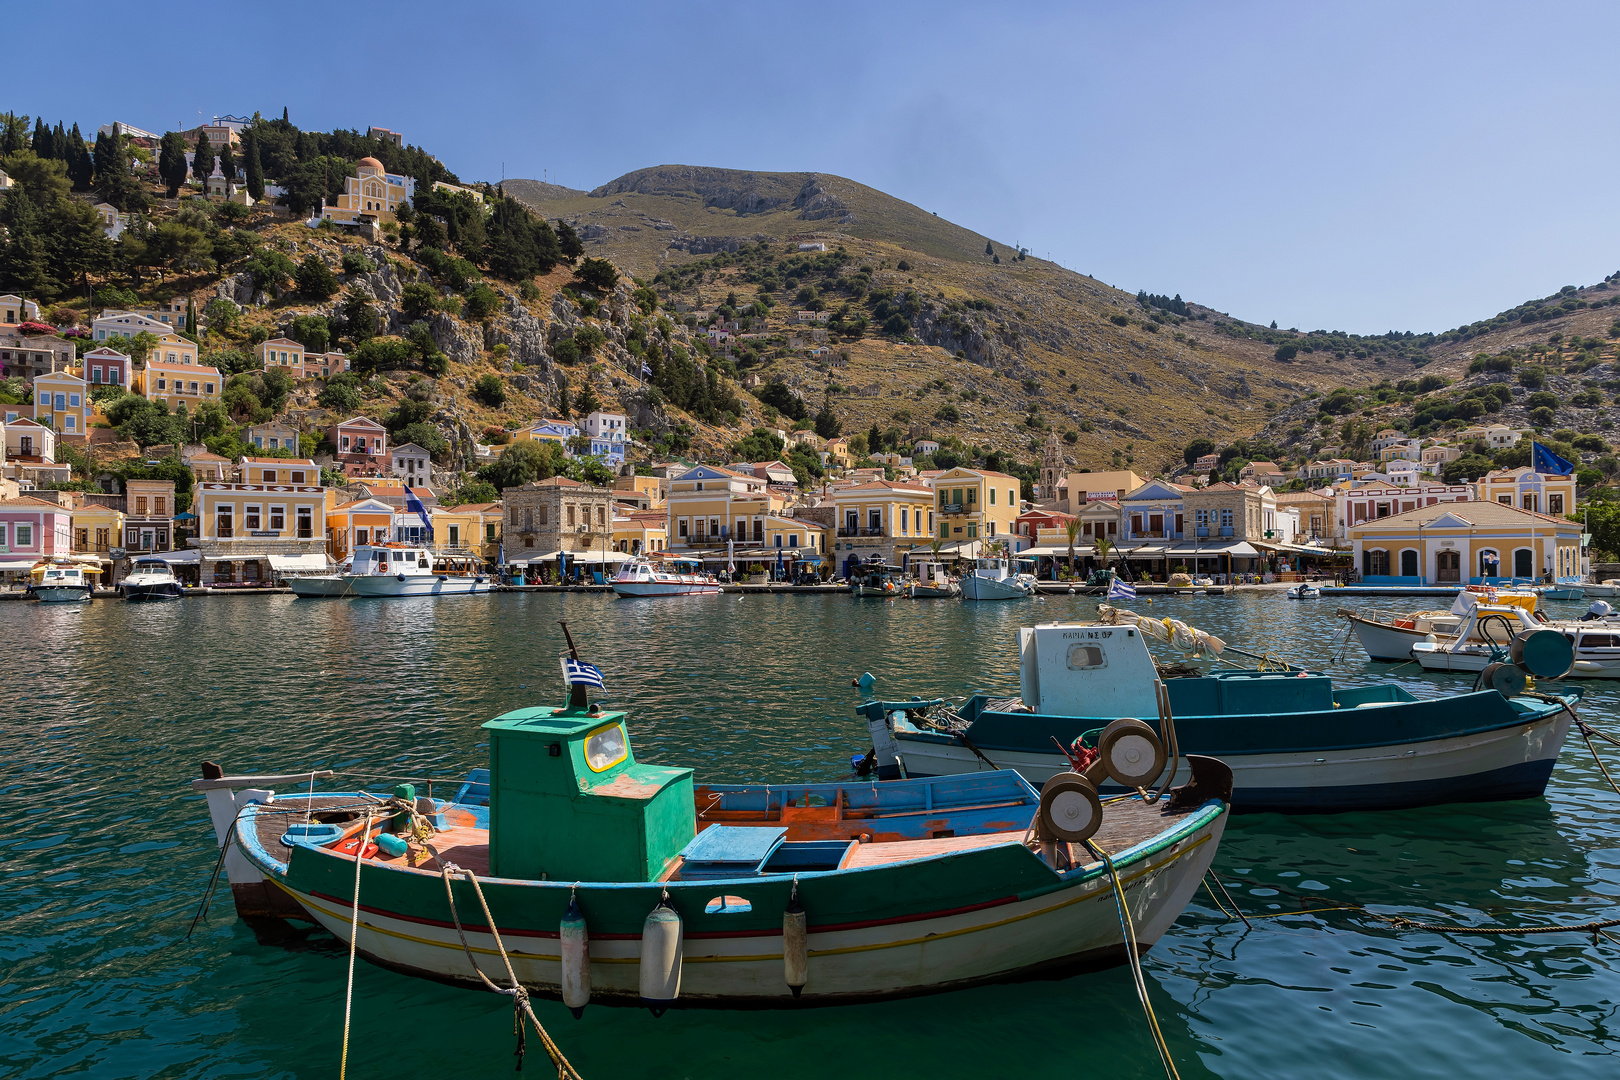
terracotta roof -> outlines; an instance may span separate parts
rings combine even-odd
[[[832,488],[831,493],[835,495],[843,493],[874,491],[906,491],[915,493],[932,499],[934,493],[929,489],[921,486],[883,480],[879,480],[862,484],[838,487]]]
[[[565,477],[555,476],[545,480],[533,481],[527,486],[536,487],[555,487],[560,488],[585,486],[580,482]]]
[[[485,512],[500,508],[502,504],[497,501],[477,504],[463,504],[448,508],[440,508],[449,513],[462,513]]]
[[[65,513],[72,513],[68,508],[30,496],[19,496],[18,498],[6,500],[0,500],[0,507],[22,507],[27,508],[40,507]]]
[[[278,458],[262,458],[249,457],[242,459],[251,464],[284,465],[289,467],[296,466],[315,467],[315,461],[308,459]]]
[[[1408,528],[1429,523],[1445,515],[1453,515],[1471,524],[1487,528],[1538,523],[1551,523],[1578,531],[1581,525],[1565,518],[1521,509],[1508,504],[1482,500],[1463,502],[1439,503],[1382,518],[1355,523],[1349,529],[1365,529]]]

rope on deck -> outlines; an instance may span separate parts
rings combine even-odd
[[[351,912],[351,925],[342,1045],[340,1064],[340,1080],[345,1080],[351,1022],[353,986],[355,965],[359,908],[358,903],[365,846],[370,841],[370,829],[377,817],[368,814],[362,827],[360,841],[355,850],[355,873]]]
[[[1110,856],[1089,838],[1082,841],[1094,856],[1103,862],[1107,869],[1114,893],[1133,981],[1140,1002],[1144,1010],[1155,1046],[1167,1076],[1172,1080],[1181,1080],[1151,1004],[1141,966],[1140,957],[1136,947],[1134,924],[1117,870]]]

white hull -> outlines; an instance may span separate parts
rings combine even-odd
[[[1350,619],[1356,634],[1371,659],[1378,660],[1410,660],[1412,646],[1420,642],[1434,642],[1437,638],[1431,633],[1394,627],[1386,624],[1368,622],[1360,619]]]
[[[1014,578],[998,579],[970,575],[964,577],[961,582],[961,595],[964,600],[1003,600],[1028,598],[1030,594]]]
[[[292,577],[284,579],[284,583],[295,595],[303,597],[333,597],[342,596],[347,593],[347,578],[336,575],[315,575],[303,577]]]
[[[1414,649],[1412,656],[1425,671],[1461,673],[1479,673],[1491,663],[1491,650],[1475,648],[1451,651],[1442,648],[1429,649]],[[1581,658],[1577,651],[1577,658],[1566,678],[1607,678],[1620,679],[1620,657],[1609,656]]]
[[[1323,751],[1220,755],[1233,772],[1233,807],[1240,811],[1273,802],[1291,804],[1304,789],[1320,796],[1324,807],[1347,808],[1345,800],[1359,801],[1360,796],[1343,794],[1405,786],[1441,788],[1461,778],[1487,775],[1543,762],[1549,767],[1561,750],[1571,722],[1566,709],[1546,718],[1510,727],[1420,743]],[[966,747],[931,738],[914,738],[898,732],[896,736],[908,776],[949,775],[989,770],[989,766]],[[980,748],[997,767],[1014,769],[1037,787],[1069,766],[1061,755]],[[1183,758],[1178,776],[1191,774]]]
[[[33,587],[31,593],[39,603],[78,603],[92,600],[92,591],[90,587],[74,585]]]
[[[809,932],[809,980],[802,997],[833,1001],[904,995],[984,982],[1069,961],[1117,962],[1123,938],[1111,883],[1106,875],[1033,897],[978,910],[906,921],[902,935],[890,924]],[[686,938],[680,988],[680,999],[698,1002],[749,1001],[769,1005],[794,1003],[784,985],[781,935]],[[1217,850],[1226,818],[1223,812],[1209,827],[1121,872],[1139,946],[1150,947],[1169,929],[1199,886]],[[468,984],[475,980],[453,927],[391,917],[363,904],[356,947],[363,956],[386,966]],[[590,939],[592,997],[634,1004],[639,995],[639,939]],[[556,936],[519,936],[506,932],[502,937],[519,981],[543,993],[556,994],[562,981]],[[327,899],[287,890],[314,919],[347,944],[352,910],[345,899]],[[493,936],[466,926],[467,937],[482,969],[501,985],[507,982]],[[746,893],[750,878],[715,882],[715,890]]]
[[[350,595],[361,597],[399,597],[466,595],[490,592],[492,587],[490,581],[460,577],[443,577],[436,575],[406,576],[403,580],[395,576],[378,575],[354,575],[347,578]]]
[[[1615,597],[1620,596],[1620,585],[1610,584],[1586,584],[1582,586],[1585,595],[1596,597]]]
[[[960,595],[960,589],[928,585],[913,585],[907,587],[905,595],[914,599],[937,598],[952,598]]]
[[[635,598],[718,594],[722,591],[717,583],[697,581],[687,582],[663,581],[614,581],[614,590],[619,596]]]

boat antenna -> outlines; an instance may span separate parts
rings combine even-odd
[[[571,709],[583,710],[588,707],[586,687],[580,683],[570,683],[568,706]],[[569,630],[566,621],[558,620],[567,641],[570,657],[577,663],[580,659],[578,650]]]

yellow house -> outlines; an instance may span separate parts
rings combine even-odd
[[[634,510],[616,504],[613,517],[613,541],[615,549],[624,554],[643,554],[666,550],[668,545],[667,520],[664,509]]]
[[[861,560],[878,553],[890,564],[898,563],[902,555],[916,547],[926,547],[937,531],[934,493],[922,484],[879,481],[839,487],[831,491],[837,525],[833,543],[835,552],[853,552]]]
[[[848,445],[849,441],[847,437],[839,437],[828,440],[825,449],[826,456],[825,463],[837,468],[849,468],[853,462],[853,458]]]
[[[300,380],[306,376],[304,347],[296,341],[283,337],[278,337],[262,342],[257,348],[255,354],[263,368],[279,367],[295,381]]]
[[[1065,481],[1070,512],[1078,512],[1079,505],[1090,502],[1120,502],[1126,495],[1142,486],[1145,480],[1130,470],[1113,470],[1098,472],[1070,472]]]
[[[967,541],[1008,537],[1015,533],[1014,523],[1021,512],[1019,479],[1003,473],[959,467],[940,474],[933,480],[938,538],[947,541]]]
[[[1432,585],[1493,584],[1508,580],[1524,581],[1551,576],[1560,580],[1581,580],[1580,523],[1493,501],[1430,504],[1401,514],[1352,524],[1346,531],[1363,583]]]
[[[327,548],[326,514],[328,494],[320,485],[320,468],[310,459],[242,459],[243,483],[201,482],[194,484],[192,512],[197,515],[198,546],[201,551],[202,583],[258,584],[268,582],[283,560],[319,555],[323,567]]]
[[[764,518],[765,546],[769,554],[781,549],[785,554],[815,560],[826,552],[827,529],[811,519],[788,517],[772,514]]]
[[[397,207],[414,196],[414,178],[388,173],[385,166],[376,158],[367,156],[359,161],[356,176],[345,178],[345,192],[337,197],[335,205],[326,208],[323,216],[341,224],[357,224],[364,218],[379,222],[394,221]]]
[[[669,480],[661,477],[636,475],[616,477],[613,486],[616,498],[636,503],[644,509],[662,508],[667,500]]]
[[[1476,498],[1482,501],[1515,506],[1521,509],[1556,516],[1572,513],[1575,507],[1575,478],[1571,475],[1545,474],[1526,467],[1491,471],[1475,483]]]
[[[556,443],[566,449],[568,440],[580,434],[578,427],[567,420],[547,418],[537,421],[514,432],[512,437],[514,441],[543,441]]]
[[[374,497],[337,504],[327,512],[325,527],[327,553],[335,560],[340,561],[351,555],[357,546],[387,542],[391,534],[391,525],[395,508]]]
[[[464,504],[449,508],[435,507],[431,512],[435,549],[442,553],[475,554],[490,560],[497,558],[502,531],[503,507],[499,501],[476,504]]]
[[[16,326],[24,321],[39,321],[39,306],[37,302],[13,294],[0,295],[0,324]]]
[[[204,401],[219,401],[223,390],[223,379],[220,372],[212,366],[171,364],[166,362],[149,361],[144,374],[143,395],[148,399],[168,404],[172,410],[183,402],[192,411]]]
[[[57,435],[77,441],[85,437],[89,419],[93,411],[86,382],[82,377],[65,371],[37,376],[34,381],[34,418],[36,422],[51,427]]]
[[[157,343],[152,346],[147,357],[148,364],[159,362],[169,365],[195,365],[198,361],[197,344],[171,333],[159,336]]]
[[[87,503],[72,511],[73,553],[80,554],[108,555],[114,547],[122,546],[125,514],[115,508],[99,503]]]
[[[728,542],[763,544],[766,536],[765,517],[784,508],[784,500],[767,492],[767,480],[715,466],[699,465],[671,480],[669,497],[666,503],[666,533],[672,548],[724,545]]]

